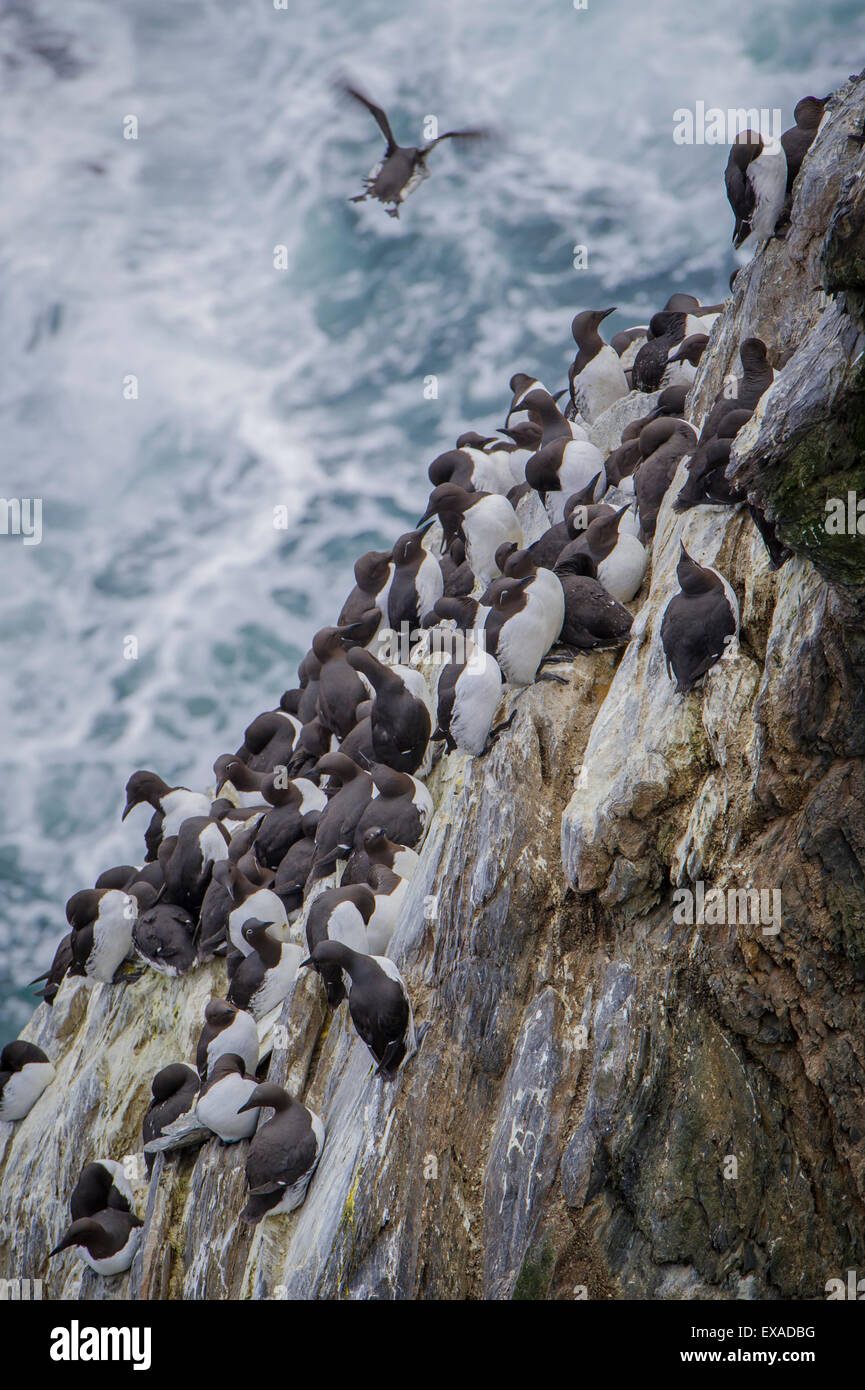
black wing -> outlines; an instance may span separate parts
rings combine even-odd
[[[469,140],[477,140],[489,138],[491,132],[485,128],[480,127],[449,131],[444,133],[423,147],[421,154],[427,154],[440,142],[450,138]]]
[[[382,108],[376,105],[359,91],[346,82],[341,82],[337,84],[340,91],[362,104],[371,113],[387,141],[387,154],[392,153],[397,147],[397,143],[394,138],[387,115]]]

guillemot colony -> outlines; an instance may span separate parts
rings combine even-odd
[[[358,727],[360,709],[373,707],[382,694],[370,679],[371,661],[349,657],[349,652],[369,650],[370,642],[355,645],[345,623],[316,633],[310,659],[304,664],[297,692],[286,692],[281,717],[271,721],[263,715],[250,723],[238,754],[238,782],[227,777],[216,789],[224,794],[219,798],[170,786],[154,773],[138,772],[130,780],[125,818],[137,804],[147,801],[156,813],[147,838],[145,864],[128,876],[124,865],[124,887],[91,890],[101,895],[70,913],[73,965],[104,987],[122,987],[121,971],[132,947],[147,965],[156,963],[136,943],[134,924],[148,910],[142,884],[159,894],[164,905],[199,915],[190,937],[196,947],[224,954],[237,970],[256,949],[256,939],[264,946],[262,979],[269,969],[270,939],[280,949],[293,944],[301,954],[300,940],[305,927],[313,965],[321,973],[328,964],[340,971],[343,987],[350,978],[349,1013],[359,1036],[373,1054],[376,1076],[392,1082],[413,1052],[416,1041],[409,989],[393,962],[363,948],[363,934],[375,914],[356,909],[361,923],[352,922],[359,948],[337,940],[330,929],[335,912],[328,914],[326,935],[312,946],[308,929],[314,908],[327,892],[342,893],[341,876],[352,856],[366,850],[369,829],[383,829],[393,857],[421,846],[434,807],[422,780],[398,765],[398,758],[408,756],[419,768],[431,742],[445,742],[456,756],[484,757],[493,720],[488,682],[478,687],[477,708],[468,679],[442,682],[444,673],[461,664],[454,655],[433,668],[421,662],[423,674],[412,671],[427,683],[430,706],[438,713],[438,726],[431,719],[429,731],[413,734],[408,749],[374,748],[375,759],[351,760],[366,794],[357,814],[339,822],[336,842],[331,846],[322,827],[332,828],[326,814],[341,790],[335,786],[323,790],[312,837],[313,850],[327,846],[316,875],[310,867],[301,898],[305,921],[292,920],[296,900],[290,910],[277,888],[279,867],[305,834],[300,805],[295,824],[279,847],[284,851],[275,867],[254,852],[269,842],[263,831],[283,809],[268,798],[264,779],[288,765],[301,750],[303,731],[314,723],[328,748],[304,766],[314,787],[339,770],[327,759],[345,757],[342,749]],[[638,596],[650,558],[641,540],[621,527],[630,510],[647,540],[659,506],[672,485],[675,468],[664,486],[656,483],[644,519],[638,486],[633,500],[624,505],[614,494],[611,513],[595,518],[585,530],[585,544],[560,566],[537,563],[527,549],[553,528],[540,510],[537,536],[528,536],[505,492],[479,492],[473,485],[474,460],[471,474],[460,484],[445,483],[435,489],[422,525],[434,515],[442,522],[443,540],[428,530],[386,561],[381,557],[357,574],[356,598],[362,615],[374,607],[383,615],[382,594],[387,590],[386,615],[390,619],[390,599],[398,569],[401,588],[421,621],[437,609],[438,599],[427,606],[428,589],[420,583],[420,573],[438,565],[444,591],[445,566],[440,562],[462,546],[460,565],[475,561],[474,578],[475,611],[473,629],[482,642],[492,639],[491,657],[499,649],[505,659],[497,665],[503,693],[510,699],[514,692],[503,689],[508,684],[519,688],[541,677],[541,667],[562,636],[571,615],[573,634],[587,630],[600,646],[626,643],[632,615],[626,605]],[[189,1076],[178,1073],[178,1112],[149,1142],[163,1142],[166,1131],[194,1111],[195,1121],[225,1142],[236,1142],[254,1132],[258,1110],[273,1103],[274,1093],[262,1089],[256,1073],[260,1068],[258,1034],[247,1028],[249,1047],[245,1052],[236,1042],[210,1055],[219,1035],[244,1028],[250,1014],[223,1001],[213,1001],[225,1005],[225,1015],[211,1009],[206,1025],[212,1032],[204,1047],[203,1083],[194,1106],[187,1111]],[[523,464],[526,484],[541,505],[546,499],[548,472],[527,467],[547,447],[563,440],[553,465],[560,478],[569,442],[582,443],[591,421],[587,415],[569,422],[567,436],[559,432],[562,419],[553,395],[535,382],[512,399],[508,418],[524,409],[531,423],[541,428],[540,446]],[[89,1228],[67,1233],[56,1250],[74,1245],[87,1250],[94,1268],[109,1273],[125,1269],[130,1246],[136,1243],[134,1218],[122,1224],[98,1211],[91,1219],[100,1230]],[[754,409],[772,380],[768,346],[751,337],[742,343],[743,388],[735,405],[746,414]],[[721,617],[720,651],[714,637],[700,671],[688,666],[680,676],[676,669],[679,661],[674,634],[667,654],[684,692],[703,679],[724,653],[728,622]],[[719,594],[729,612],[733,611],[723,577],[687,557],[700,573],[718,578],[702,579],[689,571],[684,577],[698,596],[707,595],[715,610]],[[706,448],[720,436],[730,411],[708,415],[697,446]],[[599,467],[588,477],[580,476],[581,491],[592,484],[592,498],[608,495],[604,456]],[[381,884],[377,865],[370,863],[366,886],[358,884],[360,901],[367,907],[366,892],[374,899]],[[268,761],[268,750],[275,739],[286,762],[273,769],[249,767],[253,759]],[[205,943],[200,930],[204,899],[213,886],[221,890],[224,900],[210,905]],[[253,811],[257,839],[246,836],[246,817],[231,822],[231,813],[221,803],[227,800],[231,808]],[[309,1180],[321,1150],[322,1136],[310,1165],[299,1169],[296,1181]],[[61,988],[65,956],[62,952],[50,977]],[[396,803],[400,816],[386,822],[384,812],[386,802]],[[540,643],[538,660],[523,634],[523,626]],[[563,518],[573,496],[560,485]],[[193,818],[197,821],[193,846],[183,832]],[[592,588],[564,584],[567,577],[591,581]],[[107,982],[101,979],[116,954],[120,957]],[[167,1084],[156,1089],[168,1100],[176,1093]],[[449,617],[434,625],[455,632]],[[671,595],[670,612],[678,619],[676,596]],[[482,437],[481,453],[492,447],[487,437]],[[633,589],[625,599],[615,599],[615,587],[620,594]],[[460,718],[454,718],[458,685]],[[450,738],[434,740],[434,731],[446,733]],[[256,990],[237,989],[251,1000]],[[204,956],[203,949],[190,964],[190,970]],[[650,325],[647,343],[658,337]],[[124,900],[105,901],[115,891]],[[643,453],[643,429],[636,438]],[[683,452],[674,462],[696,456]],[[510,551],[499,563],[502,545]],[[401,699],[403,693],[393,688],[389,694]],[[616,554],[627,538],[626,553]],[[476,448],[477,442],[463,446],[463,451]],[[262,1195],[251,1183],[251,1196]],[[605,381],[617,379],[612,372],[605,375]],[[379,1084],[377,1079],[367,1078],[367,1085]],[[657,436],[646,438],[646,449]],[[92,966],[97,955],[99,974]],[[635,476],[639,484],[641,462]],[[566,649],[554,655],[569,656]],[[569,590],[574,597],[569,610]],[[337,1009],[341,1001],[329,1000]],[[425,746],[419,751],[418,736]],[[596,348],[589,361],[600,354]]]

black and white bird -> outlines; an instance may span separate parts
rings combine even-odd
[[[155,859],[161,840],[177,834],[183,822],[191,816],[208,817],[210,813],[210,798],[204,794],[195,792],[183,787],[171,787],[157,774],[151,771],[140,770],[132,774],[126,785],[126,803],[121,817],[123,821],[138,804],[151,804],[154,814],[145,837],[148,861]]]
[[[165,1128],[192,1112],[200,1084],[200,1077],[194,1069],[184,1063],[172,1063],[157,1072],[151,1082],[152,1099],[142,1121],[142,1143],[145,1147],[154,1140],[160,1138]],[[152,1164],[153,1153],[146,1153],[148,1165]]]
[[[457,653],[442,667],[436,687],[437,726],[432,738],[444,741],[448,751],[459,750],[473,756],[479,756],[486,750],[493,728],[495,714],[503,694],[503,673],[496,658],[482,646],[465,637],[462,653]]]
[[[72,928],[70,975],[83,977],[91,982],[111,983],[131,949],[133,925],[138,914],[137,896],[117,889],[100,890],[84,889],[71,896],[66,905],[67,920]],[[142,895],[150,889],[144,884],[140,891]]]
[[[368,680],[375,693],[370,714],[372,747],[375,760],[411,775],[418,770],[424,761],[432,729],[431,702],[428,687],[422,673],[407,665],[388,666],[378,661],[369,651],[357,648],[348,653],[348,664]],[[440,588],[435,600],[442,596]]]
[[[306,936],[309,952],[314,953],[316,946],[325,941],[337,942],[346,945],[359,954],[369,954],[367,925],[375,909],[375,901],[373,891],[368,884],[354,884],[349,886],[326,889],[313,900],[306,921]],[[329,1007],[336,1009],[346,994],[342,970],[337,965],[322,965],[320,973],[325,988]]]
[[[714,568],[701,566],[690,557],[682,541],[677,571],[680,592],[673,597],[665,610],[661,625],[661,636],[668,673],[676,677],[676,694],[689,692],[718,661],[734,648],[739,629],[739,610],[736,596],[726,579]]]
[[[623,604],[631,601],[640,589],[648,563],[648,552],[633,533],[624,529],[622,523],[630,505],[626,505],[609,516],[599,517],[561,553],[557,568],[569,561],[572,574],[577,572],[576,557],[584,556],[587,563],[584,571],[597,579],[612,596]]]
[[[788,168],[785,153],[780,141],[749,129],[738,133],[731,148],[725,174],[727,196],[735,218],[732,241],[737,249],[752,237],[756,246],[772,238],[785,201]]]
[[[246,1074],[244,1058],[237,1053],[223,1053],[214,1063],[201,1087],[193,1112],[193,1121],[217,1135],[224,1144],[230,1144],[252,1136],[257,1124],[257,1110],[245,1108],[257,1086],[255,1078]]]
[[[255,1020],[259,1020],[281,1005],[291,992],[304,951],[297,943],[276,941],[269,933],[270,924],[252,918],[242,926],[242,936],[252,951],[240,961],[231,978],[226,998],[239,1009],[250,1012]]]
[[[387,1080],[394,1080],[400,1067],[417,1049],[417,1040],[411,1004],[405,983],[394,962],[387,958],[362,954],[339,942],[328,940],[319,942],[304,963],[320,971],[327,966],[340,968],[351,980],[348,1000],[349,1012],[358,1035],[368,1047],[376,1065],[376,1074]]]
[[[133,1191],[121,1164],[108,1158],[100,1158],[87,1163],[82,1169],[77,1183],[70,1196],[70,1214],[73,1221],[93,1216],[107,1208],[129,1213],[133,1208]]]
[[[437,515],[441,521],[446,544],[459,533],[464,538],[466,559],[478,583],[485,588],[499,572],[495,560],[495,552],[502,543],[513,542],[519,546],[523,543],[522,529],[511,503],[501,495],[467,491],[450,482],[434,488],[430,496],[427,509],[419,525]]]
[[[585,310],[576,315],[572,323],[572,333],[578,351],[569,369],[568,376],[572,407],[582,418],[590,423],[630,390],[629,384],[617,352],[600,337],[599,324],[615,311],[615,306],[605,310]]]
[[[205,1007],[204,1022],[196,1047],[196,1066],[201,1080],[207,1079],[220,1056],[230,1054],[240,1056],[249,1071],[254,1071],[258,1063],[259,1049],[258,1029],[252,1015],[224,999],[212,998]]]
[[[50,1258],[68,1249],[75,1249],[80,1259],[100,1275],[111,1276],[128,1271],[141,1241],[143,1222],[133,1211],[120,1211],[109,1207],[90,1216],[72,1222],[57,1245],[48,1253]]]
[[[261,1083],[256,1088],[239,1111],[273,1109],[274,1115],[259,1126],[253,1137],[245,1164],[248,1198],[239,1219],[253,1225],[266,1216],[286,1214],[296,1209],[303,1201],[325,1143],[325,1128],[319,1116],[274,1083]]]
[[[55,1069],[44,1051],[34,1044],[23,1040],[14,1040],[4,1046],[0,1055],[0,1120],[13,1122],[25,1118],[45,1090],[55,1077]]]
[[[383,109],[350,84],[342,81],[338,86],[342,92],[364,106],[374,118],[386,141],[385,155],[371,170],[365,182],[364,192],[351,198],[352,203],[372,198],[384,204],[390,217],[398,218],[400,206],[430,173],[426,161],[432,150],[446,139],[475,140],[487,137],[490,131],[479,127],[447,131],[421,146],[400,147],[394,138],[388,118]]]

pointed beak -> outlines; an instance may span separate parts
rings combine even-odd
[[[426,521],[423,519],[416,529],[422,533],[422,535],[426,535],[433,525],[436,518],[433,516]]]
[[[262,1108],[253,1099],[251,1095],[250,1098],[240,1107],[236,1113],[239,1114],[249,1110]]]
[[[134,807],[136,803],[128,801],[125,806],[124,810],[121,817],[121,821],[125,821],[126,818],[131,811]]]
[[[436,513],[434,509],[428,509],[420,519],[417,524],[416,529],[420,530],[429,520],[430,522],[436,518]]]
[[[567,387],[562,389],[553,395],[553,399],[556,403],[564,396],[569,393],[569,388]]]
[[[607,317],[616,311],[617,306],[614,306],[602,312],[600,321],[602,321]]]
[[[315,964],[312,957],[308,957],[299,964],[298,969],[314,967]]]

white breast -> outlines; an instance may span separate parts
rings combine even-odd
[[[180,827],[186,819],[196,816],[208,816],[210,812],[210,799],[203,794],[193,792],[183,788],[176,788],[160,800],[164,815],[162,830],[162,838],[168,838],[178,833]]]
[[[620,533],[618,543],[609,556],[598,565],[598,579],[605,589],[620,602],[626,603],[633,599],[639,590],[648,564],[648,553],[642,545],[634,536]]]
[[[258,1063],[259,1049],[258,1031],[254,1020],[248,1012],[239,1010],[231,1024],[226,1028],[220,1031],[210,1043],[207,1050],[207,1068],[209,1073],[220,1056],[233,1053],[241,1057],[248,1071],[253,1072]]]
[[[604,410],[629,392],[628,384],[618,356],[610,346],[606,344],[589,362],[574,380],[574,392],[581,415],[592,424]]]
[[[19,1071],[11,1075],[5,1085],[0,1103],[0,1120],[9,1121],[16,1121],[25,1117],[55,1076],[55,1069],[51,1063],[27,1062]]]
[[[130,1267],[141,1240],[143,1232],[142,1227],[132,1227],[127,1241],[123,1248],[114,1255],[105,1259],[94,1259],[83,1246],[75,1247],[81,1259],[100,1275],[109,1276],[124,1272]]]
[[[267,970],[263,982],[250,1001],[250,1010],[255,1018],[262,1018],[284,1000],[292,990],[297,974],[298,966],[307,953],[303,948],[294,943],[283,943],[280,960],[277,966]]]
[[[341,943],[362,954],[369,954],[369,949],[366,925],[360,912],[352,901],[345,901],[338,904],[331,913],[328,922],[327,931],[329,940]]]
[[[460,749],[475,756],[483,752],[503,690],[502,673],[497,661],[489,654],[474,647],[470,662],[457,680],[450,729],[451,734]]]
[[[227,1076],[215,1085],[197,1101],[196,1114],[200,1123],[213,1131],[227,1144],[253,1135],[259,1118],[259,1112],[256,1108],[238,1115],[238,1110],[250,1097],[257,1084],[253,1079],[247,1079],[235,1073]]]
[[[755,207],[751,222],[751,235],[759,243],[772,236],[784,202],[787,172],[786,155],[779,144],[776,151],[773,146],[765,148],[757,159],[748,165],[748,177],[755,194]]]
[[[247,899],[232,910],[228,919],[229,935],[233,945],[245,955],[251,954],[252,949],[241,935],[241,929],[246,922],[253,918],[266,923],[274,923],[269,932],[278,941],[288,934],[288,922],[282,900],[271,890],[262,888],[250,895]]]
[[[494,558],[496,549],[503,543],[512,541],[522,548],[523,540],[522,531],[514,509],[504,496],[491,495],[478,502],[466,512],[463,525],[467,541],[467,560],[480,586],[485,589],[499,572]]]
[[[301,777],[293,779],[293,784],[301,794],[302,798],[299,813],[303,815],[312,810],[322,811],[327,803],[327,797],[320,787],[307,778]]]

